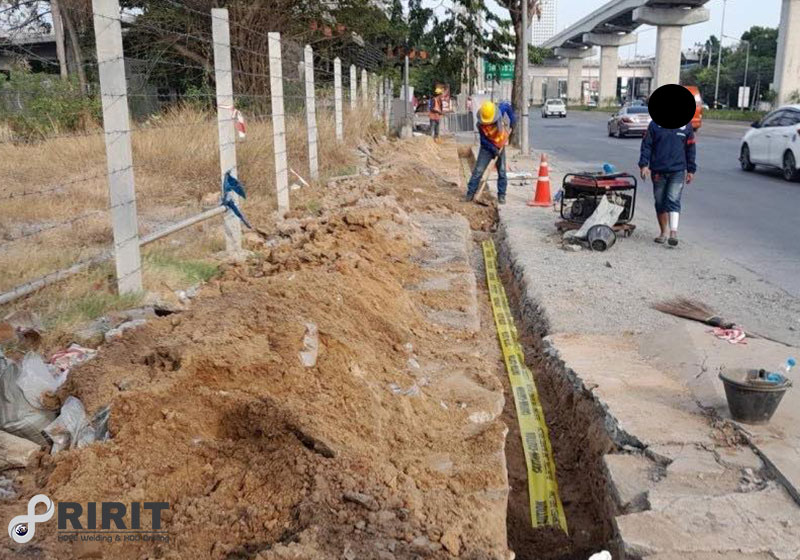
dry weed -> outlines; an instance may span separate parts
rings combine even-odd
[[[0,128],[0,292],[109,249],[112,239],[109,216],[104,137],[101,130],[29,144],[1,143],[8,131]],[[136,126],[132,141],[140,235],[147,234],[200,211],[203,197],[220,189],[216,115],[188,106],[179,106]],[[243,207],[246,213],[265,222],[275,209],[275,177],[271,119],[249,119],[246,139],[237,143],[237,172],[249,196]],[[225,247],[219,218],[158,242],[144,251],[145,290],[163,291],[166,286],[180,288],[188,279],[169,267],[155,266],[147,256],[154,252],[162,255],[160,262],[173,259],[179,272],[185,264],[201,262]],[[333,114],[322,107],[317,113],[320,179],[346,172],[356,163],[353,148],[369,133],[382,130],[368,110],[345,111],[345,143],[336,142]],[[51,317],[69,316],[68,324],[86,318],[83,314],[70,312],[71,302],[80,301],[102,284],[101,291],[113,292],[113,265],[87,272],[0,309],[0,317],[13,308],[34,308]],[[309,180],[305,114],[286,115],[286,142],[289,167]]]

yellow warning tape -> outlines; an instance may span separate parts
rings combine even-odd
[[[482,244],[488,285],[495,323],[514,398],[526,463],[532,527],[558,526],[568,534],[567,523],[559,493],[551,444],[540,401],[531,371],[526,366],[506,294],[497,272],[497,255],[493,241],[489,240]]]

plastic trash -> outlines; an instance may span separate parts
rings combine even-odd
[[[612,174],[616,173],[616,169],[614,165],[611,164],[606,162],[607,163],[603,163],[602,169],[605,174]]]
[[[84,408],[80,400],[70,395],[65,401],[61,409],[59,416],[43,430],[52,443],[51,453],[54,454],[65,449],[85,447],[96,440],[95,429],[90,424]]]
[[[404,389],[396,383],[390,383],[388,386],[392,393],[399,395],[410,396],[418,396],[420,392],[420,387],[415,383],[411,385],[408,389]]]
[[[42,398],[46,393],[55,393],[67,378],[67,373],[54,366],[46,364],[40,355],[30,352],[24,356],[21,367],[22,372],[17,382],[25,397],[31,405],[40,408],[45,408]]]
[[[603,551],[590,556],[589,560],[613,560],[611,553],[607,551]]]
[[[309,322],[305,324],[306,331],[303,340],[303,350],[298,353],[301,361],[304,366],[309,368],[315,366],[317,361],[319,344],[318,335],[318,329],[315,323]]]
[[[44,394],[56,391],[66,378],[66,373],[59,371],[56,367],[45,364],[39,355],[31,353],[26,355],[21,365],[7,359],[0,352],[0,429],[12,434],[29,440],[40,445],[46,445],[47,441],[40,432],[56,418],[56,412],[46,408],[42,398]]]
[[[796,360],[790,356],[778,369],[776,372],[771,372],[766,376],[766,380],[772,383],[778,384],[783,383],[788,375],[791,371],[796,365]]]
[[[49,363],[65,373],[69,372],[71,368],[95,357],[98,351],[92,349],[83,347],[77,344],[73,343],[66,349],[55,352],[51,357]]]

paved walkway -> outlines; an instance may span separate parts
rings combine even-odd
[[[695,245],[683,243],[677,250],[654,244],[653,216],[646,204],[640,205],[636,233],[603,253],[566,251],[554,226],[557,216],[553,210],[527,207],[531,192],[529,187],[509,187],[508,204],[500,208],[500,248],[522,289],[524,300],[539,312],[533,320],[545,334],[545,350],[557,367],[605,411],[607,429],[620,449],[605,457],[610,489],[616,503],[620,551],[633,558],[700,560],[751,560],[762,559],[798,560],[800,552],[800,458],[800,389],[790,390],[770,425],[764,427],[738,426],[729,420],[725,398],[717,376],[720,367],[776,367],[800,345],[800,329],[796,329],[800,303],[753,273]],[[653,302],[677,296],[697,298],[753,329],[794,344],[794,349],[761,339],[749,339],[746,346],[734,346],[715,338],[705,326],[667,316],[650,308]],[[538,165],[538,161],[511,159],[512,170],[534,170]],[[556,186],[562,177],[556,168],[551,177]],[[649,200],[649,188],[640,194]]]

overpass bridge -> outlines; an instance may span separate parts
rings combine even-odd
[[[600,46],[600,103],[608,103],[615,100],[619,61],[618,47],[636,42],[637,38],[633,31],[643,23],[657,27],[657,38],[653,87],[679,82],[680,73],[682,29],[686,26],[709,20],[709,11],[703,6],[710,0],[612,0],[550,39],[542,46],[555,49],[555,54],[568,60],[567,98],[574,103],[580,102],[583,59],[593,55],[595,46]],[[778,92],[778,103],[786,103],[793,92],[800,88],[800,0],[782,0],[782,8],[774,84]]]

